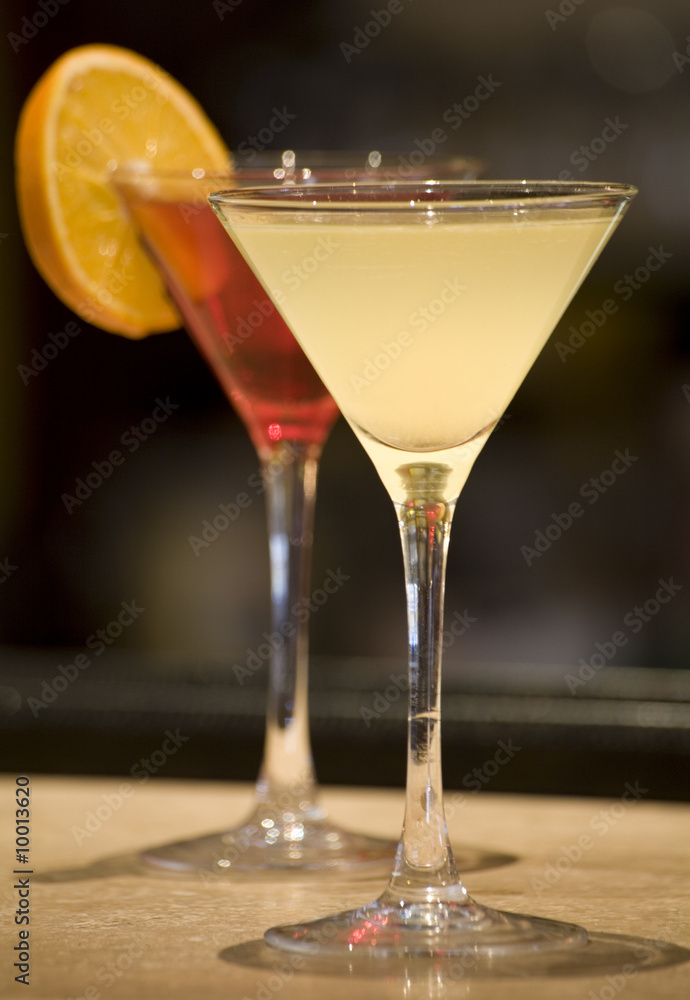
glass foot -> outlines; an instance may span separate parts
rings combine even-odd
[[[372,958],[411,955],[434,957],[453,955],[470,955],[489,958],[538,951],[551,951],[584,946],[588,938],[587,932],[577,925],[535,917],[498,911],[478,905],[471,900],[463,904],[438,902],[394,905],[379,900],[360,908],[311,922],[272,928],[265,933],[265,941],[273,947],[314,955],[366,955]]]
[[[243,824],[230,830],[194,839],[152,848],[141,854],[143,864],[162,870],[182,872],[199,871],[211,872],[223,876],[258,872],[293,871],[349,872],[360,870],[373,874],[378,870],[388,874],[398,845],[394,842],[345,831],[324,819],[313,819],[302,816],[280,817],[256,813]]]

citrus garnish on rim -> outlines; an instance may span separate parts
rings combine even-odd
[[[87,45],[67,52],[50,67],[33,88],[22,110],[16,138],[16,183],[21,223],[28,249],[40,273],[60,299],[85,320],[107,330],[134,338],[179,327],[182,323],[165,292],[162,279],[142,247],[119,196],[108,179],[116,167],[135,163],[143,169],[228,171],[232,160],[221,138],[194,98],[159,66],[134,52],[109,45]]]

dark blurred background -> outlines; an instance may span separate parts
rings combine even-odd
[[[165,773],[253,778],[260,754],[264,675],[239,688],[232,671],[268,628],[268,570],[262,498],[197,557],[187,539],[246,487],[258,464],[246,433],[183,331],[132,342],[87,326],[26,385],[18,369],[73,317],[38,277],[24,246],[14,202],[12,144],[19,110],[33,84],[54,59],[73,45],[102,41],[129,47],[160,63],[197,97],[232,148],[237,148],[282,109],[294,116],[273,147],[414,151],[440,126],[449,136],[440,152],[470,154],[486,160],[488,177],[618,180],[638,185],[639,196],[540,357],[477,463],[458,505],[449,561],[446,617],[465,634],[447,636],[446,782],[457,785],[511,733],[527,747],[488,787],[615,794],[624,781],[644,777],[656,798],[688,796],[690,617],[690,14],[685,0],[646,0],[637,3],[433,0],[393,3],[390,23],[357,52],[356,35],[386,3],[310,1],[296,6],[257,0],[142,0],[115,5],[67,0],[27,39],[37,3],[5,0],[0,43],[0,285],[3,321],[0,363],[0,607],[2,750],[5,768],[123,773],[169,724],[182,720],[197,737]],[[364,452],[341,420],[325,450],[320,480],[313,582],[339,567],[350,579],[312,618],[314,738],[318,769],[325,781],[398,783],[404,773],[402,699],[371,727],[361,711],[404,667],[406,641],[401,557],[392,506]],[[146,609],[83,677],[37,717],[26,701],[118,613],[124,600]],[[116,446],[123,432],[150,416],[158,396],[180,407],[86,502],[68,512],[61,498]],[[538,556],[526,552],[573,500],[582,502],[585,514]],[[627,640],[583,686],[567,682],[622,629]],[[493,93],[453,129],[444,112],[473,95],[481,77],[492,82]],[[635,458],[590,504],[579,491],[612,467],[617,452]],[[673,584],[674,597],[639,618],[634,609],[653,599],[662,581]],[[601,325],[591,325],[607,299],[618,307]]]

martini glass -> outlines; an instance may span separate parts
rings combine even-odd
[[[310,598],[310,568],[317,474],[321,450],[339,411],[275,306],[220,225],[208,203],[207,194],[220,187],[333,180],[390,178],[403,170],[423,177],[423,169],[404,165],[392,153],[298,153],[287,151],[258,157],[259,167],[238,168],[232,175],[207,174],[203,171],[157,171],[144,164],[120,167],[112,177],[190,335],[247,428],[259,456],[267,509],[271,582],[271,629],[245,666],[239,665],[243,678],[266,666],[269,674],[264,753],[251,814],[233,828],[149,849],[143,855],[144,862],[165,870],[207,870],[222,875],[284,869],[350,870],[389,866],[396,844],[343,830],[330,822],[320,802],[310,746],[307,697],[308,673],[308,615],[303,614]],[[430,162],[445,176],[460,178],[476,176],[478,161],[457,157]],[[477,852],[467,851],[467,864],[485,863]]]
[[[393,501],[399,524],[405,568],[409,639],[409,726],[405,820],[390,880],[380,899],[335,917],[270,929],[265,936],[270,945],[298,951],[370,956],[471,954],[489,959],[516,953],[583,946],[588,934],[577,925],[498,911],[474,902],[460,880],[445,825],[440,754],[440,681],[446,552],[455,503],[475,459],[574,294],[625,211],[636,189],[619,185],[478,181],[466,184],[400,182],[376,187],[364,184],[218,193],[209,199],[229,233],[267,288],[282,290],[281,311],[373,461]],[[304,259],[318,236],[334,248],[303,286],[288,293],[280,282],[285,270]]]

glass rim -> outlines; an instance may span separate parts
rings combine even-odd
[[[280,186],[220,190],[209,195],[209,200],[214,207],[226,206],[247,211],[312,214],[330,212],[334,214],[392,212],[404,214],[483,210],[487,211],[526,210],[533,208],[574,208],[619,206],[632,200],[639,191],[634,185],[610,182],[590,181],[512,180],[456,180],[449,179],[425,180],[423,179],[356,183],[348,182],[299,184]],[[452,189],[453,198],[423,197],[443,189]],[[387,188],[398,196],[389,200],[381,197],[381,192]]]

